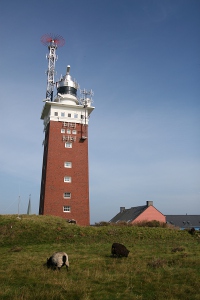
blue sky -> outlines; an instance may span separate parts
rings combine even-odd
[[[40,118],[46,91],[46,78],[47,61],[45,57],[49,50],[41,44],[40,39],[43,34],[52,33],[61,35],[65,40],[65,45],[57,50],[58,59],[56,63],[57,79],[66,72],[66,66],[70,63],[72,76],[76,78],[81,88],[92,89],[94,93],[94,103],[95,109],[90,118],[89,131],[90,200],[91,222],[108,221],[119,212],[119,206],[131,207],[143,205],[149,200],[154,201],[154,206],[164,214],[200,214],[200,73],[200,0],[98,0],[16,1],[12,0],[1,2],[0,35],[1,44],[0,55],[0,80],[1,84],[0,95],[1,105],[0,136],[1,140],[0,155],[0,214],[18,213],[18,200],[20,195],[19,213],[27,213],[29,193],[31,197],[32,213],[38,214],[43,148],[43,125]]]

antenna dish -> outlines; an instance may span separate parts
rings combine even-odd
[[[50,33],[51,34],[44,34],[41,38],[41,43],[46,46],[49,46],[49,44],[53,43],[58,47],[62,47],[65,43],[65,41],[63,37],[59,35]]]

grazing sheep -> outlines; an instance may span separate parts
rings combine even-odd
[[[128,255],[130,251],[123,245],[119,243],[113,243],[111,250],[111,254],[114,256],[115,255],[118,257],[128,257]]]
[[[195,233],[195,228],[193,226],[188,232],[192,235],[196,234]]]
[[[68,255],[64,252],[56,252],[49,258],[47,258],[47,262],[46,263],[47,267],[55,270],[56,269],[60,270],[61,267],[65,265],[66,265],[67,271],[69,266]]]
[[[72,219],[68,220],[68,223],[72,224],[76,224],[77,222],[75,221],[77,220]]]

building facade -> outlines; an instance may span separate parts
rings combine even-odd
[[[88,154],[88,125],[89,117],[94,108],[91,105],[91,100],[85,90],[83,97],[80,101],[77,96],[78,83],[70,77],[70,66],[68,66],[66,75],[61,78],[57,85],[57,94],[53,101],[46,100],[42,111],[41,118],[44,123],[44,133],[45,131],[43,162],[41,184],[40,199],[39,214],[44,215],[51,215],[63,217],[67,220],[75,220],[80,225],[90,225],[89,198],[89,177]]]
[[[114,217],[110,220],[111,223],[126,222],[132,224],[145,221],[154,221],[154,220],[165,223],[166,221],[166,217],[159,211],[153,206],[153,201],[146,201],[146,205],[136,207],[132,207],[128,209],[124,207],[120,207],[120,212]]]

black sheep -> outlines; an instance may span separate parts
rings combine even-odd
[[[128,257],[128,255],[130,251],[123,245],[119,243],[113,243],[112,246],[111,250],[111,254],[114,256],[116,255],[118,257]]]

